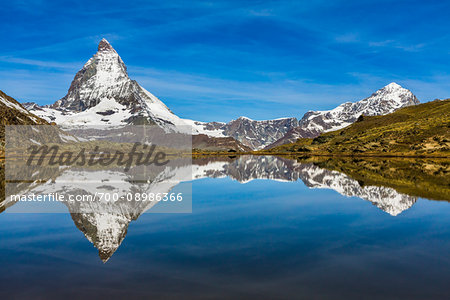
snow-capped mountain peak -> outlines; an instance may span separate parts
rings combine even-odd
[[[380,101],[385,101],[389,103],[394,109],[400,107],[412,105],[419,104],[419,102],[412,92],[396,83],[393,82],[378,90],[369,97],[361,101],[361,102],[365,100],[373,105],[373,102],[376,102],[376,104],[380,104]]]
[[[99,53],[101,51],[113,51],[115,52],[114,48],[111,45],[104,37],[99,43],[98,48]]]
[[[181,131],[191,133],[188,123],[171,112],[167,106],[155,96],[143,88],[135,81],[129,78],[126,65],[117,52],[106,39],[102,39],[98,46],[98,51],[85,63],[83,67],[75,76],[66,95],[52,105],[44,107],[30,106],[31,111],[37,115],[49,121],[53,121],[62,126],[103,125],[117,126],[131,124],[137,125],[148,124],[156,124],[166,130],[173,131]]]
[[[86,63],[80,71],[76,75],[72,82],[67,95],[55,103],[51,107],[57,109],[66,109],[79,112],[91,108],[96,105],[104,98],[121,98],[121,91],[125,88],[130,88],[131,81],[128,75],[126,66],[118,54],[106,39],[102,39],[99,44],[97,53],[90,59]]]
[[[374,92],[371,96],[356,102],[345,102],[333,109],[324,111],[308,111],[299,122],[299,126],[292,129],[283,137],[267,147],[269,148],[288,143],[294,142],[299,138],[309,138],[318,136],[323,132],[334,131],[345,127],[351,124],[357,120],[359,116],[363,115],[370,116],[389,114],[402,107],[419,104],[418,100],[412,92],[396,83],[393,82]]]
[[[391,83],[387,85],[382,89],[402,89],[404,88],[395,82],[391,82]]]
[[[380,89],[381,90],[386,90],[384,91],[394,92],[399,91],[405,93],[410,92],[409,90],[403,87],[399,84],[395,82],[392,82]]]

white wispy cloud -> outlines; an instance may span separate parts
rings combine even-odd
[[[28,65],[33,66],[49,68],[64,69],[68,69],[72,70],[75,68],[79,67],[79,63],[66,63],[54,61],[39,60],[33,59],[29,59],[17,57],[5,56],[0,56],[0,62],[12,64]]]

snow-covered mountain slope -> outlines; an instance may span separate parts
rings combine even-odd
[[[226,123],[218,122],[204,122],[191,120],[187,119],[183,119],[184,121],[200,134],[204,134],[213,137],[226,137],[226,136],[221,128],[225,125],[226,125]]]
[[[402,107],[419,104],[418,100],[412,92],[395,83],[391,83],[386,86],[378,90],[369,97],[354,103],[350,102],[346,102],[331,110],[323,111],[310,111],[305,114],[299,122],[299,126],[290,130],[283,137],[267,147],[270,148],[288,143],[294,142],[299,138],[309,138],[318,136],[320,133],[337,130],[345,127],[351,124],[357,120],[359,116],[363,115],[372,116],[389,114]]]
[[[384,115],[393,112],[399,108],[412,105],[419,104],[419,102],[412,92],[395,83],[390,84],[375,92],[369,97],[354,103],[347,102],[340,105],[334,109],[327,111],[311,111],[305,114],[300,121],[300,127],[318,133],[337,130],[347,126],[354,122],[361,115],[373,116],[378,115]]]
[[[245,117],[241,117],[227,123],[213,122],[207,123],[194,121],[190,121],[192,126],[196,128],[199,132],[212,136],[229,136],[234,138],[254,150],[258,150],[264,148],[270,148],[291,142],[295,142],[299,137],[315,137],[324,132],[336,130],[348,126],[357,120],[360,115],[383,115],[393,112],[399,108],[420,103],[416,97],[408,90],[395,83],[391,83],[374,93],[369,97],[354,103],[350,102],[343,103],[334,109],[326,111],[308,111],[299,122],[296,118],[284,118],[272,120],[255,121]]]
[[[75,76],[66,96],[49,106],[40,107],[34,103],[27,103],[27,108],[35,114],[49,121],[63,126],[80,125],[97,125],[156,124],[165,129],[172,131],[183,131],[191,125],[186,122],[171,112],[167,106],[155,96],[143,88],[135,81],[129,78],[125,64],[107,40],[103,39],[99,44],[98,51],[83,67]]]

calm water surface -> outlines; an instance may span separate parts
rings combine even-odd
[[[223,162],[210,162],[192,166],[195,178],[192,182],[192,213],[170,214],[141,213],[118,229],[113,221],[109,228],[91,221],[91,227],[86,226],[86,216],[71,214],[35,214],[7,213],[16,205],[10,205],[0,216],[0,292],[3,299],[113,299],[117,298],[214,299],[450,299],[450,204],[446,201],[435,201],[399,193],[388,187],[361,186],[345,174],[320,168],[311,164],[301,164],[283,159],[247,157]],[[181,180],[179,186],[190,183]]]

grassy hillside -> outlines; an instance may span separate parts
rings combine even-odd
[[[362,116],[353,124],[341,130],[325,133],[314,139],[300,139],[295,143],[279,146],[266,151],[258,152],[262,154],[275,153],[279,154],[298,153],[309,155],[339,155],[362,156],[417,156],[450,157],[450,99],[438,100],[414,106],[406,107],[384,116]]]
[[[9,125],[28,125],[45,124],[49,123],[29,112],[17,101],[0,90],[0,126]]]
[[[48,125],[49,123],[42,119],[29,112],[17,101],[13,98],[7,95],[0,90],[0,156],[3,156],[3,152],[5,135],[5,125],[35,125],[37,124]]]

